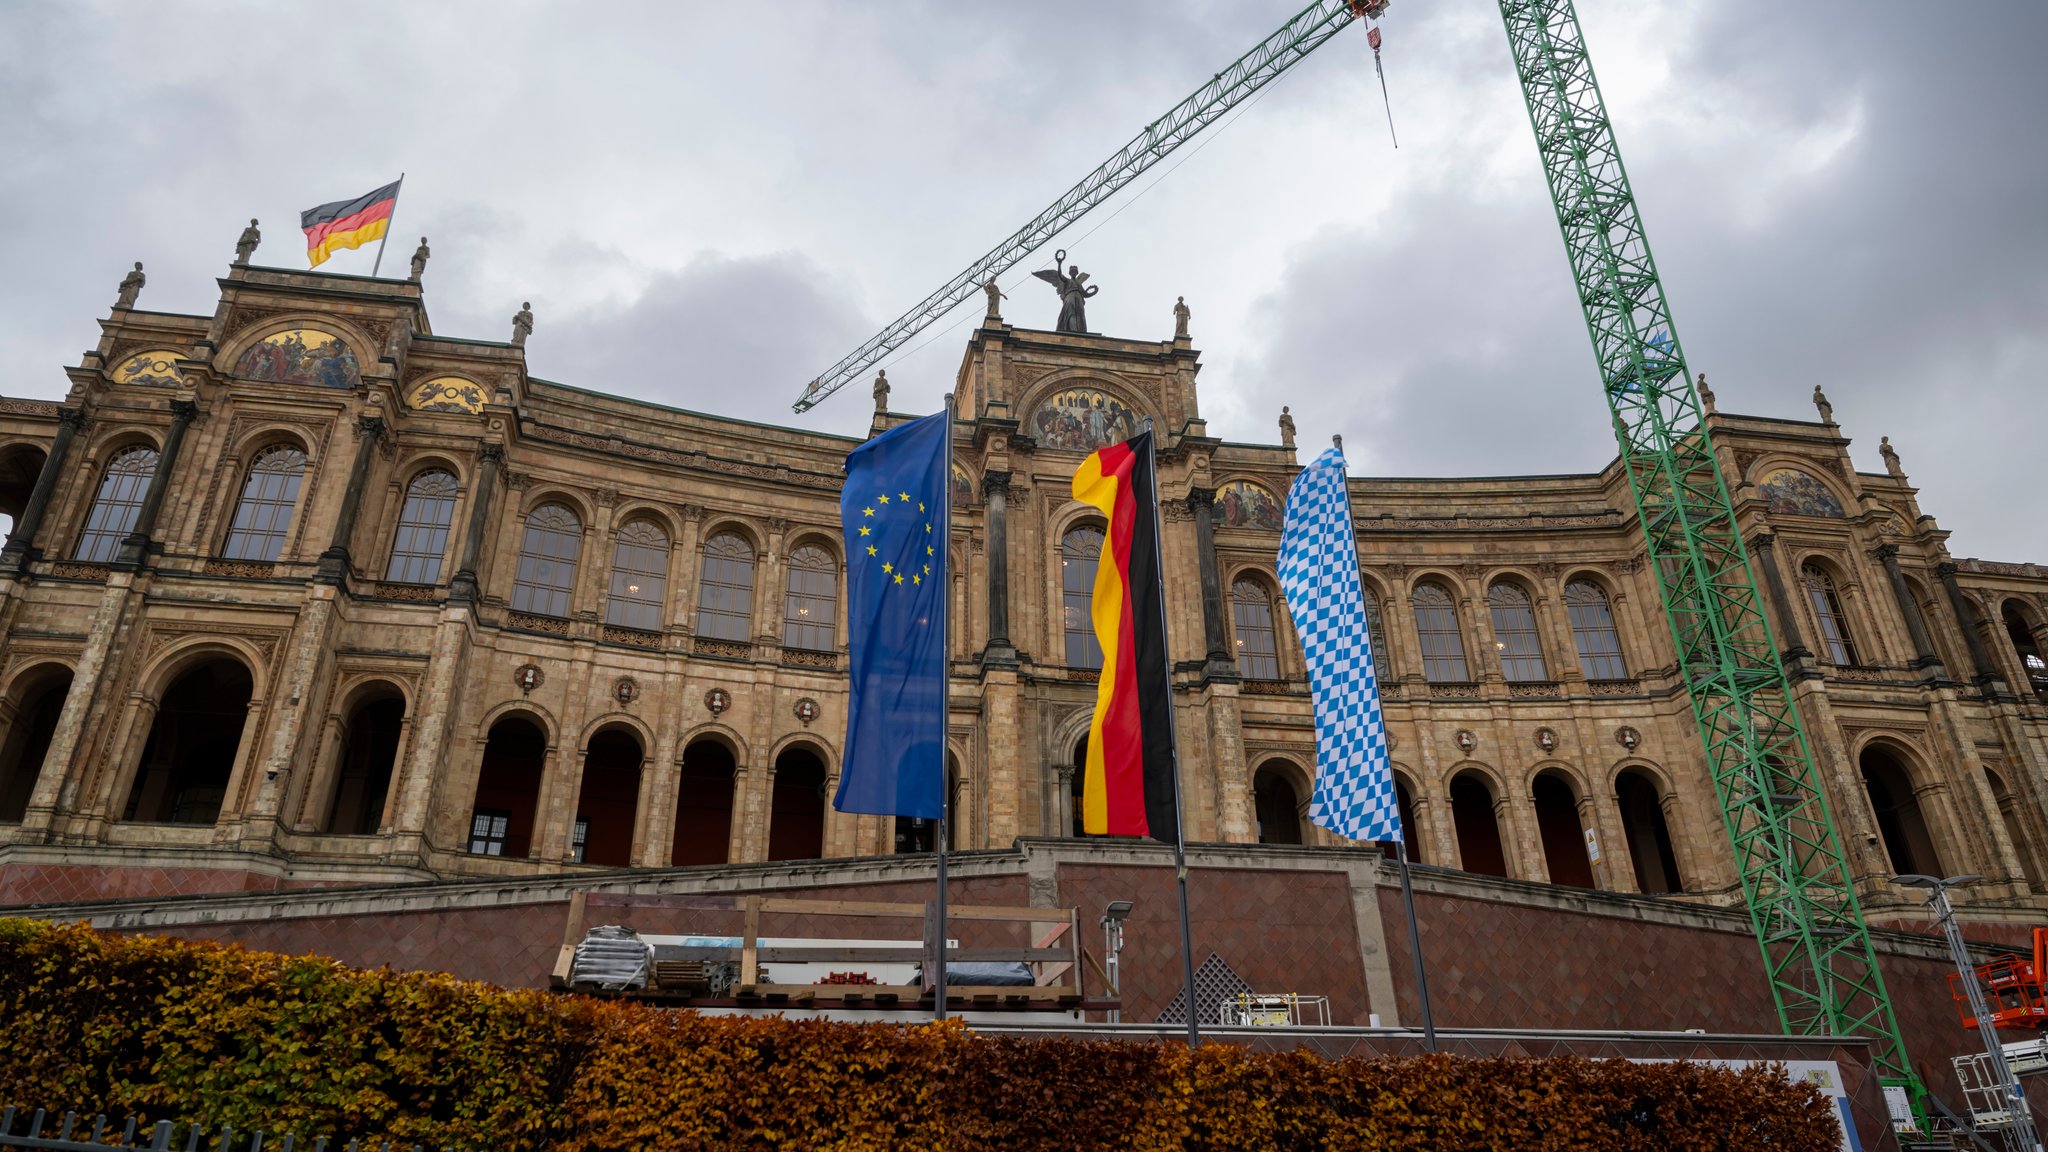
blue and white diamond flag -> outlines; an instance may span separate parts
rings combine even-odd
[[[1367,841],[1401,841],[1401,820],[1372,658],[1369,625],[1362,593],[1342,452],[1332,447],[1296,476],[1287,500],[1278,574],[1306,657],[1317,727],[1318,767],[1310,816],[1314,823],[1350,838]]]

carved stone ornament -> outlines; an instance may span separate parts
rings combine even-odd
[[[630,677],[619,677],[613,685],[613,695],[618,702],[623,705],[630,705],[640,696],[640,689],[636,681]]]
[[[814,698],[804,697],[796,701],[793,708],[794,714],[799,721],[807,727],[819,717],[821,711],[820,706]]]
[[[1461,751],[1469,753],[1475,749],[1478,743],[1478,737],[1470,730],[1460,728],[1454,734],[1454,742]]]
[[[514,680],[524,695],[529,695],[544,684],[544,674],[538,666],[530,663],[521,666],[515,671]]]
[[[1545,753],[1554,752],[1559,743],[1557,735],[1551,728],[1544,727],[1538,729],[1535,735],[1535,741],[1538,748]]]
[[[723,688],[713,688],[706,693],[704,700],[706,708],[714,715],[720,715],[731,707],[732,699],[729,693]]]
[[[1639,731],[1633,727],[1625,725],[1617,729],[1615,735],[1616,742],[1627,750],[1632,751],[1638,747],[1642,739]]]

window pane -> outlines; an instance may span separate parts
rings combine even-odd
[[[1499,583],[1489,589],[1488,598],[1492,624],[1504,678],[1511,682],[1534,682],[1547,680],[1548,676],[1532,604],[1526,592],[1515,584]]]
[[[1564,594],[1582,673],[1589,680],[1624,680],[1628,675],[1609,601],[1603,589],[1591,583],[1581,581],[1568,584]]]
[[[1468,683],[1470,679],[1454,600],[1446,590],[1436,584],[1421,584],[1414,590],[1413,601],[1418,637],[1423,655],[1425,680],[1434,683]]]
[[[87,517],[86,527],[78,542],[74,559],[89,563],[109,563],[117,557],[121,540],[133,530],[159,458],[156,449],[137,447],[120,452],[110,463]]]
[[[489,809],[476,809],[473,815],[472,832],[469,850],[471,854],[498,856],[503,855],[509,824],[509,812]]]
[[[1840,666],[1853,666],[1857,664],[1856,652],[1846,622],[1846,618],[1833,580],[1827,572],[1817,566],[1809,565],[1803,569],[1802,575],[1821,636],[1831,663]]]
[[[1103,530],[1093,527],[1080,527],[1067,532],[1062,543],[1063,626],[1065,645],[1065,662],[1071,668],[1101,668],[1103,655],[1095,634],[1092,618],[1092,595],[1097,569],[1097,563],[1104,541]]]
[[[307,463],[306,454],[294,446],[278,446],[264,450],[250,466],[223,550],[225,559],[272,563],[281,555]]]
[[[1272,600],[1263,587],[1254,580],[1238,580],[1231,589],[1237,661],[1241,675],[1254,680],[1280,680]]]
[[[735,534],[720,534],[705,544],[696,634],[704,637],[745,643],[751,641],[751,611],[754,581],[755,553],[752,545]]]
[[[526,519],[511,603],[513,611],[553,617],[568,616],[581,540],[581,522],[572,510],[561,504],[547,504],[535,509]]]
[[[662,631],[670,540],[659,527],[650,521],[637,520],[628,523],[617,533],[605,623],[616,626],[654,632]]]
[[[385,579],[391,582],[425,584],[438,583],[459,487],[454,476],[446,471],[434,470],[420,473],[409,485],[396,532]]]
[[[831,651],[835,648],[838,566],[830,552],[816,545],[805,545],[794,550],[789,559],[787,577],[784,646],[815,651]]]

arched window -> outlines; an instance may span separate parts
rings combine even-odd
[[[678,784],[676,818],[669,862],[676,866],[725,864],[728,858],[736,770],[733,750],[714,739],[700,738],[685,749]]]
[[[134,528],[159,458],[158,451],[148,447],[132,447],[121,452],[109,463],[88,514],[85,529],[79,539],[74,558],[80,562],[105,564],[116,559],[122,541]]]
[[[1595,886],[1574,789],[1568,781],[1553,771],[1537,775],[1532,785],[1532,799],[1550,883],[1591,889]]]
[[[755,551],[747,540],[735,533],[720,533],[705,543],[700,585],[697,635],[706,638],[744,643],[751,642],[751,612],[755,571]]]
[[[505,716],[494,723],[488,733],[474,796],[469,850],[472,854],[521,858],[529,856],[534,843],[540,792],[548,749],[547,735],[531,720],[522,716]]]
[[[1809,564],[1802,568],[1802,579],[1830,662],[1839,666],[1853,666],[1858,663],[1857,655],[1834,580],[1824,569],[1817,565]]]
[[[564,504],[550,503],[539,506],[526,516],[511,602],[512,611],[552,617],[568,616],[581,543],[581,527],[579,517]]]
[[[0,746],[0,823],[18,823],[22,819],[45,760],[73,680],[67,669],[59,671],[41,671],[15,699],[15,718]]]
[[[1488,782],[1476,772],[1466,771],[1453,778],[1449,788],[1454,828],[1457,837],[1461,867],[1464,871],[1502,877],[1508,876],[1504,845],[1495,808],[1495,798]]]
[[[1892,870],[1897,874],[1945,875],[1909,772],[1899,757],[1881,745],[1872,745],[1864,750],[1859,759],[1859,765],[1879,831]]]
[[[1281,678],[1278,660],[1273,603],[1267,589],[1254,579],[1239,579],[1232,586],[1232,601],[1236,654],[1240,675],[1249,680],[1277,680]]]
[[[1097,564],[1105,538],[1100,527],[1082,526],[1069,530],[1062,539],[1061,556],[1065,664],[1075,668],[1101,668],[1103,655],[1095,633],[1092,617],[1092,595],[1097,572]]]
[[[1638,891],[1647,894],[1680,893],[1682,884],[1668,825],[1665,819],[1658,785],[1641,772],[1631,769],[1620,773],[1615,780],[1615,794],[1631,858]]]
[[[823,858],[827,776],[825,766],[814,752],[798,747],[786,750],[775,759],[769,828],[769,861]]]
[[[788,561],[785,613],[784,646],[796,649],[827,652],[835,649],[838,566],[831,552],[815,544],[804,544],[791,552]]]
[[[1538,682],[1548,680],[1548,675],[1532,603],[1528,595],[1520,586],[1507,582],[1498,582],[1489,589],[1488,597],[1491,619],[1504,678],[1510,682]]]
[[[587,746],[572,833],[571,854],[575,862],[614,867],[630,866],[644,754],[642,744],[631,730],[613,727],[593,735]]]
[[[277,445],[261,452],[251,465],[238,501],[223,551],[224,559],[267,563],[275,561],[281,555],[300,490],[308,456],[293,445]]]
[[[1471,679],[1466,660],[1455,602],[1447,590],[1435,583],[1422,583],[1415,588],[1412,599],[1419,642],[1422,648],[1424,678],[1431,683],[1468,683]]]
[[[1258,770],[1254,782],[1254,795],[1258,842],[1268,844],[1300,845],[1303,841],[1299,799],[1294,785],[1280,769],[1269,765]]]
[[[606,617],[608,625],[650,632],[662,631],[670,542],[664,531],[650,520],[637,519],[627,523],[616,533]]]
[[[2018,656],[2030,686],[2044,700],[2048,700],[2048,663],[2035,639],[2029,623],[2017,606],[2009,601],[2002,608],[2001,619]]]
[[[1625,679],[1628,674],[1608,596],[1601,587],[1588,581],[1575,581],[1566,585],[1564,595],[1582,674],[1589,681]]]
[[[164,690],[140,759],[121,819],[132,822],[211,825],[218,821],[239,751],[254,681],[245,666],[231,659],[210,659],[184,672]]]
[[[388,582],[437,585],[446,550],[451,522],[459,486],[455,476],[444,470],[435,469],[421,472],[409,483],[398,522],[385,578]]]
[[[1381,602],[1376,592],[1369,586],[1364,586],[1362,591],[1369,632],[1369,640],[1376,677],[1386,677],[1391,666],[1390,653],[1387,643],[1382,614]]]

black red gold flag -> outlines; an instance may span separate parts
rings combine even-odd
[[[1166,645],[1152,432],[1144,431],[1121,444],[1101,448],[1084,461],[1071,482],[1074,497],[1101,510],[1108,522],[1093,589],[1091,613],[1103,660],[1083,771],[1083,829],[1092,834],[1148,836],[1172,844],[1179,840],[1175,792],[1170,672]]]
[[[394,208],[400,182],[392,182],[358,198],[324,204],[301,212],[301,223],[307,239],[309,267],[318,267],[333,251],[356,248],[384,237]]]

